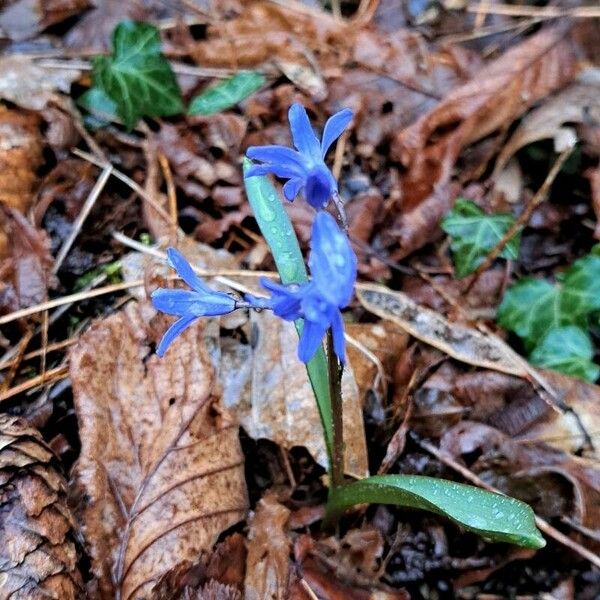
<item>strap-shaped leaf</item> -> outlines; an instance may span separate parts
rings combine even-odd
[[[305,263],[295,232],[275,188],[268,178],[263,176],[245,178],[246,192],[258,225],[273,255],[282,284],[305,283],[308,279]],[[329,461],[331,465],[332,430],[332,421],[327,362],[322,346],[306,366],[308,374],[315,396],[323,428]],[[295,324],[299,334],[302,330],[302,320],[298,320]],[[244,159],[244,173],[251,165],[251,161]]]
[[[533,548],[542,548],[546,542],[536,527],[534,513],[528,505],[518,500],[470,486],[446,480],[422,476],[398,475],[380,475],[371,477],[331,490],[328,505],[328,522],[335,522],[344,510],[354,505],[366,503],[377,503],[398,505],[427,510],[447,517],[468,530],[494,541],[505,541],[516,545]]]
[[[115,29],[112,37],[113,55],[96,57],[93,62],[93,82],[115,102],[119,117],[130,130],[142,116],[168,116],[183,112],[183,104],[180,90],[174,74],[168,62],[160,52],[160,40],[158,29],[152,25],[130,21],[123,21]]]
[[[188,108],[188,115],[203,115],[208,116],[222,111],[235,105],[262,87],[265,82],[265,78],[261,73],[254,71],[242,71],[227,79],[205,90],[193,98]]]

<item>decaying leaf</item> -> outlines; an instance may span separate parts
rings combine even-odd
[[[245,590],[244,599],[249,600],[261,600],[267,598],[271,600],[286,600],[288,596],[288,587],[290,555],[290,541],[287,534],[287,526],[290,514],[290,510],[278,503],[274,496],[266,495],[258,504],[255,514],[252,519],[248,536],[248,554],[246,566]]]
[[[382,318],[391,320],[399,325],[412,336],[442,351],[452,357],[465,363],[523,377],[526,377],[529,371],[524,366],[524,361],[496,336],[483,333],[476,329],[459,323],[451,323],[439,313],[417,304],[404,293],[376,285],[362,284],[357,291],[357,296],[366,309]]]
[[[251,437],[269,439],[287,448],[294,446],[305,446],[319,463],[326,466],[327,459],[322,430],[312,389],[304,367],[297,357],[297,333],[292,323],[285,322],[266,312],[250,314],[253,344],[246,345],[230,340],[221,340],[220,375],[223,381],[225,405],[235,411],[241,423]],[[362,401],[359,395],[356,381],[350,369],[345,369],[343,380],[345,453],[347,473],[363,478],[368,472],[365,435],[362,414]]]
[[[26,217],[14,209],[0,205],[0,267],[2,275],[0,283],[0,306],[6,309],[14,310],[36,304],[46,299],[50,276],[51,267],[53,259],[50,253],[50,243],[47,235],[44,231],[33,226]]]
[[[32,599],[76,600],[83,597],[83,585],[77,565],[78,555],[75,543],[74,521],[67,503],[67,483],[56,467],[56,459],[39,432],[17,418],[0,414],[0,598],[20,600]]]
[[[434,108],[398,134],[392,146],[392,154],[409,169],[402,180],[402,187],[410,193],[410,201],[405,203],[406,208],[398,217],[394,228],[404,255],[433,239],[437,228],[430,228],[429,232],[421,231],[420,237],[415,233],[413,211],[418,210],[420,204],[439,194],[449,181],[455,164],[463,148],[510,123],[536,102],[570,82],[576,74],[577,64],[574,45],[569,36],[569,28],[561,25],[546,28],[512,48],[478,72],[470,81],[451,92]]]
[[[556,152],[561,152],[576,142],[579,137],[572,124],[600,126],[600,69],[590,68],[580,73],[575,83],[552,97],[538,108],[530,112],[521,122],[519,126],[512,136],[504,146],[496,162],[495,172],[499,173],[518,150],[527,145],[543,139],[553,139]]]
[[[39,128],[41,123],[37,115],[0,106],[0,135],[2,142],[0,149],[0,202],[24,212],[28,211],[38,180],[36,172],[42,162],[42,140]]]
[[[47,69],[38,65],[29,57],[18,55],[7,55],[0,58],[0,97],[24,108],[35,110],[42,110],[56,95],[57,91],[68,93],[71,85],[81,74],[78,69]]]
[[[156,357],[151,349],[165,330],[166,320],[145,303],[132,303],[120,312],[91,326],[70,353],[71,376],[82,444],[81,454],[76,467],[76,478],[84,499],[80,514],[94,574],[98,578],[99,598],[143,599],[162,575],[183,560],[196,560],[202,550],[209,550],[221,532],[244,517],[247,504],[243,465],[237,426],[220,404],[220,393],[206,349],[202,324],[193,326],[175,342],[164,359]]]

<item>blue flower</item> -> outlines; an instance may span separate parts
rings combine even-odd
[[[299,104],[294,104],[290,107],[288,115],[293,142],[296,150],[284,146],[274,145],[249,147],[247,151],[248,158],[262,162],[264,164],[251,166],[245,177],[264,175],[269,173],[288,180],[283,187],[284,196],[292,202],[302,190],[307,201],[316,209],[322,209],[337,191],[337,184],[331,172],[325,164],[324,157],[334,141],[340,136],[353,117],[352,110],[345,108],[329,118],[325,126],[320,143],[312,128],[305,108]]]
[[[158,288],[152,294],[152,303],[157,310],[170,315],[175,315],[180,317],[165,333],[156,351],[161,358],[175,338],[179,335],[199,317],[223,315],[234,311],[237,306],[236,300],[228,294],[210,289],[205,284],[194,272],[191,266],[180,252],[173,248],[167,248],[168,263],[192,290]]]
[[[246,296],[246,300],[255,308],[271,308],[276,315],[290,322],[302,317],[304,324],[298,348],[298,356],[301,361],[307,363],[317,351],[327,330],[331,328],[333,333],[334,351],[341,362],[345,362],[344,326],[340,309],[346,307],[351,299],[357,272],[357,260],[346,235],[340,230],[334,218],[326,212],[319,212],[316,216],[312,229],[311,252],[309,262],[312,278],[310,282],[299,285],[284,286],[265,279],[261,279],[261,284],[272,293],[268,300]]]

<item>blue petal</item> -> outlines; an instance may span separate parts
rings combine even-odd
[[[300,178],[291,178],[288,182],[284,184],[283,189],[284,195],[289,202],[293,201],[296,197],[302,188],[305,184],[305,180]]]
[[[174,268],[179,276],[184,280],[187,285],[196,291],[209,293],[212,291],[206,285],[195,273],[189,263],[181,253],[173,247],[169,247],[166,252],[169,264]]]
[[[288,115],[293,142],[298,151],[302,154],[312,159],[312,161],[321,161],[321,147],[319,141],[314,132],[310,123],[306,110],[301,104],[295,103],[289,108]]]
[[[259,297],[252,294],[247,293],[244,297],[245,301],[249,303],[252,308],[261,309],[272,309],[273,305],[273,300],[270,298]]]
[[[307,201],[311,206],[317,210],[322,209],[330,199],[336,190],[336,184],[329,170],[324,165],[314,168],[306,178],[304,195]]]
[[[352,295],[357,273],[357,260],[346,235],[341,231],[333,217],[328,213],[322,211],[317,214],[312,228],[311,251],[309,263],[313,280],[320,294],[330,302],[340,308],[347,305]]]
[[[268,163],[258,165],[254,165],[248,169],[248,170],[245,174],[245,178],[269,174],[273,174],[282,178],[298,178],[303,177],[303,173],[298,174],[298,169],[294,166]]]
[[[304,174],[306,167],[306,160],[300,153],[288,147],[277,145],[269,145],[265,146],[252,146],[247,149],[246,154],[248,158],[262,162],[283,165],[291,169],[293,168],[298,176]]]
[[[277,284],[265,278],[261,278],[261,285],[272,292],[272,296],[271,301],[274,314],[285,320],[295,320],[302,315],[301,307],[302,300],[310,286],[308,283],[294,289]]]
[[[341,363],[344,364],[346,360],[345,353],[344,323],[342,316],[339,310],[335,310],[331,315],[331,327],[333,335],[333,343],[334,351]]]
[[[221,292],[211,291],[208,293],[200,293],[187,290],[159,288],[152,293],[152,302],[154,307],[158,310],[167,314],[183,316],[217,316],[230,313],[235,309],[235,300],[227,294]]]
[[[327,328],[327,323],[316,322],[305,320],[298,348],[298,357],[303,363],[308,363],[315,353],[321,344],[322,340]]]
[[[179,319],[172,324],[163,336],[157,348],[156,353],[158,356],[162,358],[168,348],[175,339],[178,336],[193,323],[196,317],[192,316],[184,317]]]
[[[324,158],[331,145],[343,132],[353,118],[353,114],[349,107],[338,112],[329,118],[326,123],[323,132],[321,144],[321,156]]]

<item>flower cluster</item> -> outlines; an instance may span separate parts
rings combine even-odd
[[[336,181],[324,161],[324,157],[335,140],[341,135],[354,116],[350,109],[343,109],[327,120],[320,143],[312,128],[305,108],[299,104],[293,104],[289,110],[288,116],[292,138],[296,150],[284,146],[272,145],[248,148],[247,153],[248,158],[259,161],[264,164],[255,165],[248,170],[246,177],[269,174],[269,173],[288,180],[283,187],[283,192],[287,200],[293,201],[301,191],[308,203],[316,209],[322,209],[338,190]]]
[[[332,330],[334,351],[340,361],[345,363],[344,325],[340,310],[347,306],[352,296],[357,273],[357,260],[347,237],[330,214],[319,211],[313,223],[309,262],[311,281],[302,284],[284,286],[263,278],[260,283],[271,295],[265,298],[247,295],[244,302],[237,300],[229,294],[210,289],[193,271],[192,267],[174,247],[167,250],[168,262],[191,289],[156,289],[151,297],[156,310],[180,317],[166,332],[156,352],[161,357],[175,338],[200,317],[223,315],[240,308],[269,309],[277,316],[287,321],[302,319],[303,324],[298,351],[299,359],[306,363],[313,357],[328,329]],[[253,165],[245,175],[249,177],[270,173],[288,180],[283,189],[285,197],[291,201],[302,191],[307,201],[316,209],[323,208],[337,192],[337,183],[323,160],[331,145],[342,133],[352,118],[352,112],[346,108],[333,116],[326,122],[321,143],[313,132],[305,108],[295,103],[289,110],[289,119],[295,150],[281,146],[250,147],[247,152],[249,158],[261,161],[261,165]]]

